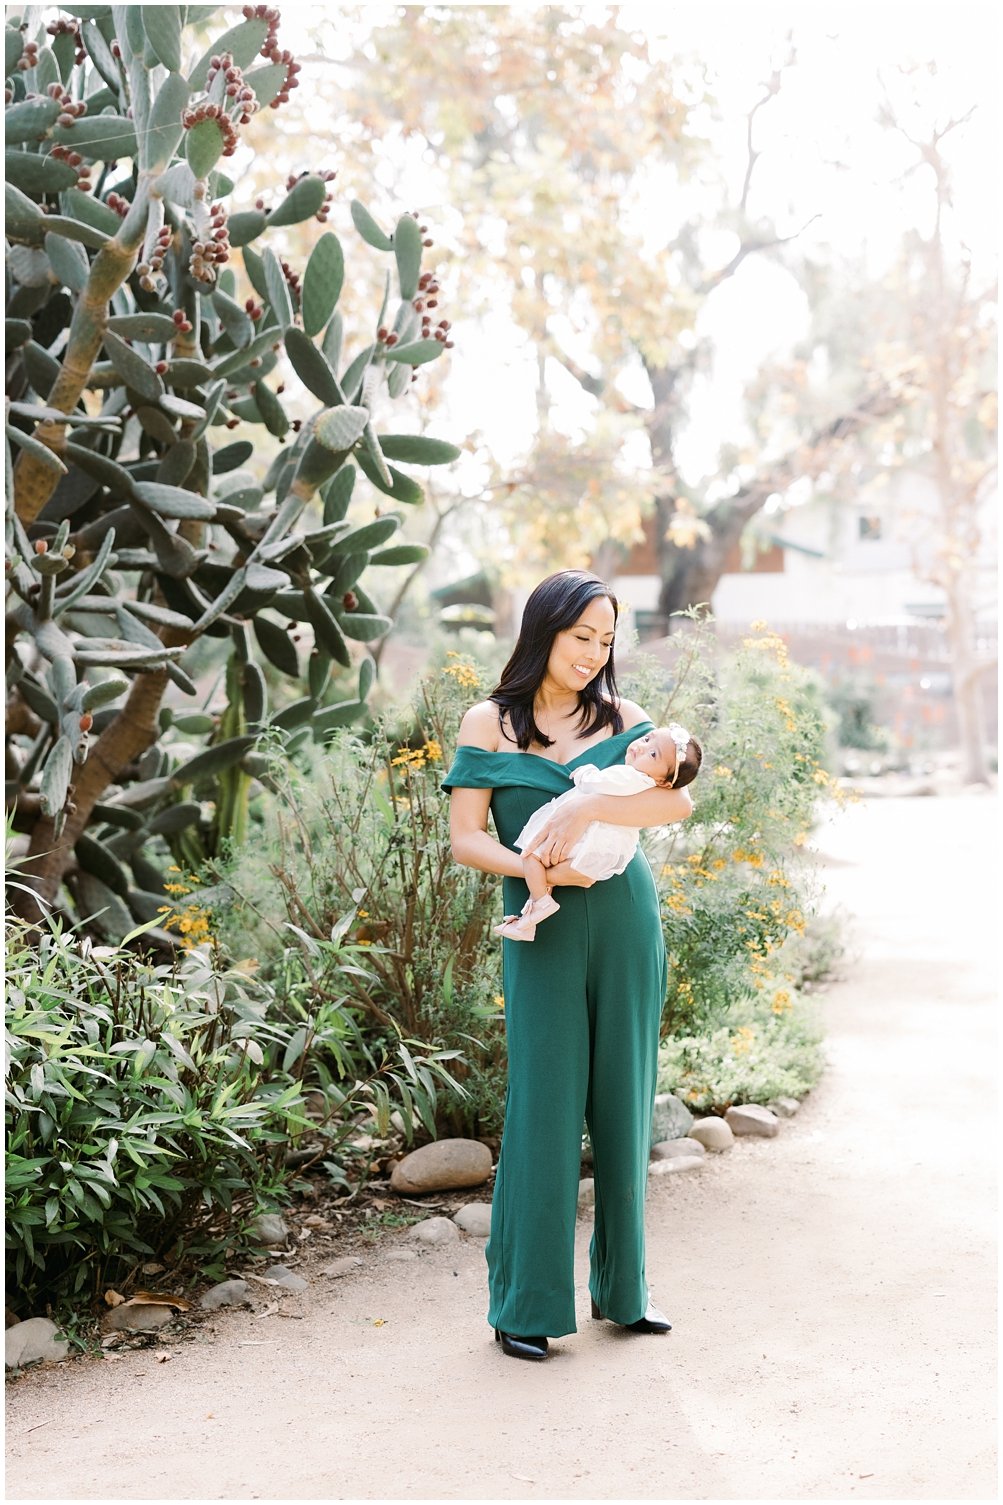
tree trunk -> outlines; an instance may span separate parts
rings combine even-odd
[[[18,878],[26,886],[16,890],[11,901],[15,914],[36,925],[54,902],[65,872],[72,861],[74,844],[88,824],[95,804],[128,764],[156,741],[157,715],[168,677],[165,669],[137,673],[123,707],[99,737],[87,759],[75,775],[69,813],[57,838],[55,817],[40,816],[33,828],[28,853],[19,869]]]
[[[953,692],[958,724],[963,781],[970,784],[989,784],[989,772],[985,749],[985,731],[980,678],[983,667],[974,652],[975,629],[967,593],[962,587],[948,591],[948,611],[947,634],[951,652]]]

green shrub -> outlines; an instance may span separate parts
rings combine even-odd
[[[706,1034],[680,1036],[666,1042],[659,1052],[658,1091],[674,1091],[694,1112],[723,1112],[733,1104],[751,1102],[764,1104],[782,1095],[801,1099],[817,1082],[823,1070],[822,1035],[814,1008],[796,995],[789,987],[771,985],[731,1006],[728,1020]]]
[[[235,959],[255,955],[266,977],[273,977],[292,928],[300,938],[302,965],[310,947],[322,947],[343,916],[350,919],[346,937],[357,949],[357,966],[341,970],[338,983],[372,1041],[389,1042],[397,1032],[434,1044],[440,1060],[445,1051],[463,1094],[446,1085],[435,1101],[438,1132],[499,1133],[504,1091],[504,1047],[501,1010],[500,944],[490,932],[497,918],[497,885],[491,876],[457,865],[451,856],[448,801],[439,786],[451,759],[461,715],[483,687],[477,668],[467,656],[451,653],[442,669],[424,680],[416,709],[384,715],[365,740],[347,730],[336,734],[323,757],[300,748],[295,762],[280,756],[270,766],[271,791],[263,797],[259,840],[225,867],[211,869],[227,897],[214,912],[214,923],[226,952]]]
[[[21,1301],[93,1290],[146,1258],[214,1257],[240,1237],[253,1213],[288,1197],[287,1155],[309,1135],[313,1155],[335,1180],[345,1182],[361,1114],[386,1137],[395,1107],[405,1139],[412,1138],[415,1118],[434,1128],[436,1084],[458,1091],[440,1057],[399,1036],[379,1052],[363,1038],[335,983],[340,971],[353,968],[355,953],[337,934],[312,949],[310,976],[320,986],[308,987],[298,951],[281,958],[275,985],[282,990],[282,1011],[276,1009],[276,991],[235,969],[223,972],[209,946],[182,952],[172,967],[152,965],[124,948],[96,948],[53,922],[33,934],[17,921],[9,927],[7,1029],[10,1064],[6,1102],[8,1264]],[[310,1118],[304,1109],[307,1089],[314,1099]]]
[[[7,1028],[10,1062],[7,1096],[7,1223],[11,1273],[22,1298],[63,1286],[77,1292],[114,1277],[123,1263],[164,1254],[180,1241],[209,1250],[221,1242],[224,1228],[281,1195],[273,1149],[284,1144],[297,1109],[298,1083],[266,1080],[252,1034],[239,1035],[226,981],[211,974],[197,952],[184,957],[175,970],[147,965],[125,950],[95,948],[56,925],[42,929],[30,946],[24,926],[9,928]]]
[[[656,666],[642,663],[632,685],[640,684],[653,720],[682,720],[704,745],[704,763],[693,789],[695,812],[685,823],[645,833],[644,842],[661,894],[670,973],[662,1036],[711,1035],[725,1024],[736,1001],[753,997],[760,981],[773,975],[775,953],[788,937],[803,932],[812,902],[812,875],[801,855],[820,795],[839,791],[821,764],[826,727],[820,690],[812,675],[789,661],[783,641],[759,623],[733,654],[718,653],[708,622],[691,621],[679,638],[667,693],[659,690]]]

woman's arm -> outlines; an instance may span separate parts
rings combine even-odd
[[[480,871],[511,876],[522,876],[522,855],[504,847],[488,830],[488,816],[493,791],[489,788],[472,788],[454,787],[450,794],[450,818],[451,850],[455,861]],[[498,751],[499,728],[497,707],[486,701],[473,706],[465,713],[459,728],[457,745],[477,747],[489,752]]]
[[[656,787],[635,794],[623,796],[582,793],[580,799],[554,811],[534,844],[533,851],[545,864],[562,861],[590,824],[595,821],[637,829],[675,823],[688,817],[694,807],[688,791]]]
[[[476,788],[454,788],[450,795],[450,826],[452,855],[457,862],[483,872],[522,877],[523,872],[521,855],[504,847],[487,829],[488,816],[492,790]]]

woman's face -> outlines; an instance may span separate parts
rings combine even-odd
[[[546,680],[556,688],[579,691],[599,674],[606,664],[613,644],[615,620],[613,605],[606,596],[593,598],[572,626],[557,633],[553,641],[547,668]]]

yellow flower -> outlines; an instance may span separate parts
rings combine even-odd
[[[504,1008],[505,1000],[503,994],[497,994],[493,996],[493,1002],[496,1007],[500,1008]]]
[[[692,912],[684,897],[680,894],[672,894],[664,902],[665,906],[674,914],[684,917],[690,916]]]
[[[771,1005],[771,1009],[774,1014],[779,1016],[791,1008],[792,1004],[791,996],[788,990],[781,988],[774,992]]]
[[[421,769],[425,762],[425,752],[421,749],[404,748],[391,762],[391,767],[403,767],[406,772],[410,772],[412,768]]]
[[[444,666],[442,673],[452,678],[460,687],[473,689],[480,688],[480,678],[474,665],[455,651],[451,650],[447,654],[448,658],[458,659],[456,663]]]
[[[788,888],[790,885],[784,874],[778,869],[774,869],[768,874],[767,881],[769,886],[784,888]]]
[[[818,785],[823,786],[829,783],[830,779],[828,774],[824,769],[818,768],[813,774],[813,781]]]
[[[730,1041],[733,1053],[738,1056],[749,1054],[752,1047],[755,1032],[750,1026],[744,1026],[736,1030]]]
[[[209,913],[194,904],[189,904],[183,911],[171,913],[167,908],[158,911],[171,915],[164,923],[164,928],[168,930],[174,929],[180,932],[184,949],[192,949],[212,939],[212,933]]]
[[[757,619],[750,623],[750,630],[757,632],[765,632],[767,629],[767,624],[765,620]]]
[[[733,770],[729,767],[725,765],[719,765],[714,768],[714,776],[725,779],[731,779],[734,777]]]
[[[442,759],[442,749],[440,744],[434,739],[430,739],[424,745],[423,752],[430,760],[437,761]]]
[[[364,919],[369,917],[369,911],[362,909],[357,910],[357,915],[359,919]]]

